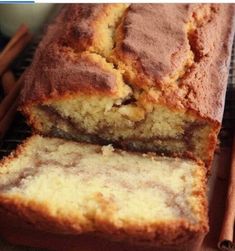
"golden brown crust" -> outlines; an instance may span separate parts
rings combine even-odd
[[[60,13],[53,23],[48,28],[46,34],[42,40],[35,54],[33,62],[31,66],[27,71],[24,79],[25,87],[22,93],[22,101],[23,105],[34,103],[39,103],[51,99],[55,99],[78,94],[94,95],[115,96],[120,88],[116,74],[116,70],[112,71],[113,65],[107,62],[105,57],[103,57],[100,47],[99,42],[102,38],[99,32],[101,32],[99,27],[102,20],[108,17],[108,11],[116,11],[117,8],[125,8],[121,5],[115,4],[68,4],[63,7]]]
[[[204,237],[204,235],[200,235],[196,236],[186,243],[181,245],[167,247],[165,248],[162,247],[158,248],[156,246],[152,247],[145,243],[141,243],[144,245],[136,245],[129,243],[125,242],[113,241],[102,236],[98,236],[90,234],[76,235],[69,235],[55,234],[42,231],[39,230],[27,222],[23,220],[16,215],[11,214],[0,208],[0,222],[1,226],[0,231],[1,236],[10,242],[16,245],[21,245],[47,249],[57,251],[78,250],[89,251],[93,250],[100,251],[121,251],[125,250],[132,251],[171,251],[175,250],[182,251],[199,251]]]
[[[164,222],[150,225],[130,225],[126,224],[125,228],[118,228],[110,222],[104,221],[104,219],[96,217],[94,224],[94,229],[81,229],[77,220],[71,217],[53,217],[45,205],[39,204],[34,201],[23,202],[20,197],[10,198],[4,198],[4,196],[0,196],[1,202],[1,208],[10,213],[17,216],[23,221],[29,222],[31,224],[38,230],[56,234],[79,234],[91,232],[103,234],[117,240],[127,240],[133,242],[146,243],[158,246],[167,246],[184,244],[198,236],[207,233],[208,229],[208,223],[206,218],[202,218],[202,221],[197,224],[191,224],[183,219],[165,223]]]
[[[234,5],[223,4],[213,5],[198,5],[194,4],[172,5],[162,4],[157,6],[155,5],[131,5],[126,13],[124,18],[118,29],[117,36],[117,45],[113,54],[114,61],[126,70],[126,75],[133,83],[141,88],[148,88],[152,86],[160,90],[160,94],[159,101],[173,106],[196,112],[199,116],[221,122],[223,110],[228,72],[234,29]],[[196,17],[205,11],[204,18]],[[192,53],[193,55],[193,60],[190,59]],[[149,17],[144,20],[144,16]],[[156,24],[158,28],[154,30]]]
[[[193,110],[197,109],[199,113],[205,116],[210,117],[217,121],[221,122],[223,113],[227,80],[234,32],[235,12],[235,5],[222,5],[216,6],[216,11],[215,18],[210,22],[198,29],[193,39],[196,39],[197,52],[201,55],[198,63],[196,63],[182,81],[183,85],[187,86],[189,91],[187,97],[188,100],[186,104],[189,108]]]
[[[137,5],[133,4],[126,11],[118,31],[124,33],[117,35],[117,44],[111,59],[115,58],[117,63],[131,64],[131,70],[137,74],[132,80],[134,86],[140,86],[145,89],[149,86],[158,85],[157,89],[161,94],[156,102],[183,109],[190,110],[202,117],[221,122],[231,49],[234,25],[234,5],[209,5],[210,11],[203,24],[197,23],[192,34],[187,25],[198,19],[194,17],[200,8],[208,8],[208,5]],[[116,78],[97,64],[79,58],[80,52],[85,51],[100,53],[96,44],[99,24],[101,19],[105,17],[107,11],[114,10],[116,5],[101,5],[83,4],[81,5],[66,5],[54,23],[48,29],[47,34],[40,45],[31,67],[26,74],[25,81],[26,87],[23,93],[23,104],[42,101],[50,98],[63,97],[69,93],[79,94],[84,93],[91,95],[113,95],[117,90]],[[144,30],[143,25],[151,28],[155,21],[165,25],[162,31],[157,29],[152,35],[149,30]],[[176,32],[173,37],[166,31],[174,20],[177,27],[170,27]],[[170,83],[177,71],[182,71],[174,82]],[[160,45],[163,51],[161,55],[156,51]],[[194,56],[194,62],[190,59],[192,52]],[[165,40],[170,42],[164,44]],[[186,66],[181,69],[182,64]],[[166,14],[161,16],[161,12]]]
[[[190,14],[189,9],[189,5],[179,4],[172,5],[164,4],[147,4],[143,5],[139,4],[132,4],[125,13],[124,17],[117,30],[116,38],[117,44],[114,53],[118,60],[131,67],[133,72],[138,73],[137,79],[133,79],[135,84],[139,85],[141,87],[148,85],[153,86],[162,82],[165,82],[165,78],[170,76],[191,58],[190,48],[184,26]]]
[[[55,41],[60,44],[66,46],[73,48],[77,53],[83,51],[98,52],[101,54],[105,54],[101,44],[105,38],[101,36],[100,29],[99,29],[102,22],[106,22],[107,16],[109,16],[112,11],[124,10],[129,5],[125,4],[72,4],[64,6],[57,20],[57,22],[59,21],[62,26],[60,30],[61,32],[59,34],[57,30],[57,36],[53,38],[53,42]]]
[[[43,53],[43,59],[37,59],[39,53],[37,53],[33,64],[25,75],[25,87],[22,93],[22,101],[24,104],[33,103],[37,103],[45,101],[49,99],[56,99],[60,97],[70,96],[78,92],[90,95],[95,95],[99,94],[104,95],[115,95],[117,92],[117,85],[115,76],[110,71],[102,69],[97,62],[92,61],[92,58],[85,54],[81,55],[76,55],[72,50],[60,47],[56,44],[51,44]],[[44,69],[38,71],[37,68]],[[38,72],[35,77],[35,71]]]

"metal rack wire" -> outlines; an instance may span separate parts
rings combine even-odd
[[[12,124],[4,138],[0,141],[0,159],[4,156],[9,154],[13,149],[27,137],[31,134],[31,131],[26,122],[23,116],[18,112],[16,115]],[[14,63],[13,68],[14,76],[19,77],[26,68],[31,62],[35,49],[40,39],[41,38],[36,38],[28,48],[22,54],[18,60]],[[0,97],[4,96],[3,95],[3,90],[0,90]]]
[[[226,96],[225,108],[222,126],[219,136],[220,141],[222,146],[231,146],[232,142],[232,138],[233,130],[235,123],[235,42],[233,48],[229,74],[227,91]],[[4,139],[0,140],[0,159],[4,156],[9,154],[13,149],[27,137],[31,134],[31,130],[26,123],[24,117],[19,113],[17,113],[12,125],[9,130]],[[32,44],[18,61],[14,64],[14,72],[16,76],[19,76],[31,62],[35,49],[39,41],[38,37]]]
[[[235,41],[234,41],[232,50],[232,54],[230,66],[229,74],[227,91],[226,96],[225,107],[223,119],[222,126],[219,136],[220,142],[221,142],[221,146],[231,146],[232,144],[233,132],[235,124]]]

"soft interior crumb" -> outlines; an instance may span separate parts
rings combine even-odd
[[[6,202],[18,204],[14,207],[18,214],[20,209],[25,211],[28,218],[34,224],[40,225],[49,219],[55,219],[57,230],[59,224],[60,231],[75,234],[90,231],[104,231],[103,226],[113,226],[115,230],[129,233],[134,229],[138,234],[143,232],[143,236],[154,236],[161,226],[165,229],[160,234],[161,241],[169,242],[169,236],[175,243],[177,231],[182,229],[182,221],[186,224],[188,230],[195,228],[198,234],[198,229],[207,229],[207,219],[205,203],[206,198],[205,191],[205,167],[200,165],[196,162],[190,160],[156,157],[154,161],[149,158],[143,158],[141,154],[115,151],[111,144],[101,148],[95,145],[81,144],[70,141],[66,141],[55,138],[43,138],[39,136],[33,136],[23,147],[16,158],[9,158],[0,168],[0,206],[6,206]],[[54,226],[48,226],[50,231],[55,231]],[[36,217],[39,223],[35,222]]]

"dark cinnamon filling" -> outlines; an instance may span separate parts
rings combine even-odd
[[[27,167],[20,171],[22,172],[19,173],[15,175],[17,176],[13,179],[9,179],[9,180],[6,184],[2,184],[0,185],[0,189],[1,191],[5,191],[9,190],[14,187],[18,187],[18,188],[22,186],[22,181],[30,177],[32,177],[36,176],[39,172],[40,169],[37,168]]]
[[[85,129],[80,127],[78,124],[73,122],[71,118],[67,117],[63,117],[57,110],[50,106],[45,105],[41,105],[39,108],[45,112],[52,121],[54,121],[54,125],[49,133],[55,136],[69,139],[87,141],[91,143],[106,144],[112,144],[117,147],[120,147],[126,149],[137,150],[133,145],[135,142],[140,143],[146,143],[152,142],[157,140],[162,141],[183,142],[185,146],[185,152],[193,152],[195,147],[192,140],[194,133],[206,125],[202,122],[188,123],[185,127],[183,136],[181,138],[156,136],[148,138],[144,138],[130,137],[126,139],[120,139],[119,142],[104,139],[102,136],[102,132],[107,131],[110,127],[103,127],[97,130],[96,134],[87,133]],[[150,151],[154,151],[168,155],[173,153],[169,150],[163,149],[165,148],[157,145],[150,148],[146,145],[140,148],[143,148],[139,151],[145,150]],[[61,123],[66,123],[70,128],[70,132],[65,132],[55,125]]]

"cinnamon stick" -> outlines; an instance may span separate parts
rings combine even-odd
[[[11,70],[7,70],[2,76],[1,81],[3,87],[4,93],[5,95],[9,94],[11,90],[12,90],[14,86],[16,81],[15,78],[15,77],[12,71]]]
[[[0,58],[0,75],[2,75],[13,61],[26,46],[29,42],[31,40],[32,36],[29,32],[28,29],[25,25],[21,25],[15,34],[11,39],[2,52],[1,51]]]
[[[0,122],[0,139],[2,139],[5,135],[11,124],[15,116],[15,114],[17,110],[19,97],[16,98],[16,99],[11,105],[7,112],[3,118]]]
[[[15,101],[11,105],[3,118],[0,122],[0,139],[2,139],[5,135],[11,124],[14,118],[16,111],[17,111],[18,97],[17,97]],[[5,95],[9,94],[13,89],[15,85],[15,78],[12,72],[10,71],[8,71],[4,73],[2,77],[2,83]]]
[[[18,81],[15,84],[15,85],[9,94],[6,96],[4,98],[0,104],[0,128],[1,126],[1,122],[4,117],[7,113],[12,104],[14,103],[18,96],[23,85],[23,74],[22,74]]]
[[[17,109],[18,101],[18,97],[23,84],[23,79],[22,75],[16,83],[15,82],[14,76],[9,70],[7,73],[6,71],[9,66],[18,55],[25,47],[28,44],[32,37],[28,30],[28,29],[25,25],[21,25],[15,34],[11,39],[4,49],[0,55],[0,75],[6,72],[3,76],[2,79],[4,90],[7,94],[1,102],[0,105],[0,139],[4,136],[10,125],[13,119]]]
[[[233,240],[234,231],[235,211],[235,135],[234,133],[231,161],[230,181],[229,182],[227,197],[226,202],[226,208],[224,216],[223,223],[220,235],[218,244],[218,248],[221,250],[225,250],[229,251],[235,249],[234,238]]]

